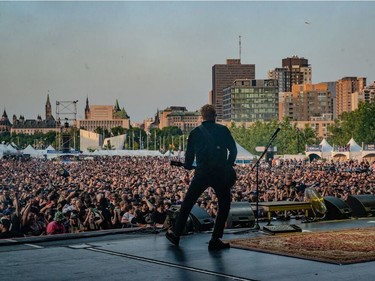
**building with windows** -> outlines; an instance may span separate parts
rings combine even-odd
[[[373,82],[373,83],[368,86],[367,86],[361,91],[356,91],[352,96],[352,110],[354,110],[358,109],[359,103],[371,103],[375,102],[375,82]]]
[[[215,64],[212,68],[212,88],[211,95],[210,99],[215,107],[217,112],[217,118],[219,121],[223,119],[223,89],[224,89],[232,85],[233,82],[238,79],[255,79],[255,64],[241,64],[240,59],[227,59],[226,64]]]
[[[277,81],[268,79],[263,80],[249,79],[238,79],[233,82],[231,86],[224,89],[223,94],[223,121],[243,122],[270,121],[278,118],[278,88]]]
[[[349,112],[355,110],[358,106],[359,93],[363,91],[366,86],[366,78],[362,77],[345,77],[337,81],[336,86],[336,113],[338,118],[344,112]]]
[[[45,117],[44,121],[40,115],[37,116],[37,119],[25,119],[22,115],[18,118],[13,114],[13,122],[11,130],[11,134],[27,134],[32,135],[36,133],[47,133],[52,131],[55,132],[60,132],[61,128],[61,124],[59,120],[55,120],[52,114],[52,109],[49,95],[48,93],[47,100],[45,106]]]
[[[330,116],[330,120],[332,120],[333,112],[333,101],[331,93],[329,92],[327,83],[321,83],[315,84],[294,85],[292,88],[292,92],[280,93],[279,118],[280,121],[287,117],[291,120],[296,121],[308,121],[315,117]]]
[[[308,59],[301,57],[295,56],[291,56],[293,57],[289,57],[282,59],[282,67],[287,69],[289,72],[289,76],[290,82],[286,84],[290,86],[286,90],[290,92],[292,90],[292,86],[294,85],[305,84],[311,84],[312,82],[312,70],[309,64],[308,63]]]
[[[126,129],[130,129],[130,119],[126,112],[124,108],[120,109],[117,99],[115,105],[116,106],[104,105],[89,105],[88,97],[86,100],[85,115],[85,119],[77,120],[77,128],[81,129],[81,128],[92,132],[99,128],[103,130],[107,130],[110,132],[112,128],[117,127],[122,127]]]
[[[152,125],[158,126],[159,129],[162,129],[166,127],[173,126],[180,128],[184,133],[190,132],[194,128],[200,125],[202,119],[199,111],[187,111],[186,107],[180,106],[171,106],[163,110],[158,110],[157,116],[155,117],[155,121]]]
[[[279,92],[286,92],[290,91],[291,87],[290,71],[286,67],[284,68],[276,68],[273,70],[268,71],[268,79],[278,80],[278,84]]]

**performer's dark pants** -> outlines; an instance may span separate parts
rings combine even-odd
[[[201,194],[209,187],[213,188],[218,199],[218,211],[212,235],[212,238],[222,238],[227,218],[229,213],[231,200],[231,188],[228,182],[226,173],[224,168],[204,168],[195,170],[195,174],[184,199],[173,230],[176,235],[181,236],[192,208]]]

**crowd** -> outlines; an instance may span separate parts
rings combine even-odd
[[[194,172],[170,165],[170,158],[164,157],[102,157],[94,159],[64,162],[36,159],[25,161],[6,159],[0,159],[0,238],[47,235],[129,227],[165,227],[168,208],[172,205],[179,205],[183,200]],[[271,162],[262,162],[258,169],[258,182],[254,165],[239,165],[235,167],[238,179],[232,190],[232,201],[242,201],[255,202],[259,192],[259,201],[279,201],[283,200],[304,201],[304,189],[310,186],[323,196],[335,196],[345,200],[349,195],[360,194],[375,194],[375,163],[353,161],[339,162],[316,160],[311,162],[305,161],[275,159]],[[197,204],[206,210],[214,219],[217,211],[217,199],[210,187],[199,199]]]

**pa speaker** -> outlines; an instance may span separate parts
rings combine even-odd
[[[194,205],[189,215],[184,229],[182,235],[186,235],[193,232],[206,231],[210,230],[214,226],[214,221],[206,211],[206,210],[196,205]],[[181,205],[172,205],[167,211],[166,227],[173,227],[178,216],[180,211]]]
[[[327,212],[325,218],[329,220],[342,219],[346,219],[352,216],[352,210],[350,206],[343,200],[339,198],[332,196],[328,196],[324,197],[324,202],[326,206],[327,210]]]
[[[351,207],[353,216],[358,217],[363,217],[374,216],[375,214],[375,195],[351,195],[346,199],[347,204]]]
[[[208,214],[206,210],[196,205],[194,205],[191,211],[190,215],[192,219],[195,232],[196,231],[207,231],[213,228],[214,222],[213,218]]]
[[[250,203],[248,202],[232,202],[227,221],[226,228],[247,227],[253,227],[255,224],[255,217]]]
[[[174,227],[178,215],[180,211],[180,205],[172,205],[167,211],[167,217],[163,227],[167,228]],[[186,235],[193,232],[193,225],[192,221],[191,216],[189,216],[186,223],[185,227],[182,233],[182,235]]]

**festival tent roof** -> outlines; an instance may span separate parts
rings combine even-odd
[[[50,145],[44,150],[49,151],[55,151],[55,148]]]
[[[8,144],[7,149],[8,152],[12,153],[16,153],[17,152],[17,148],[16,150],[11,144]]]
[[[254,157],[254,155],[253,155],[248,151],[236,142],[237,152],[237,158],[235,159],[242,160],[252,160]]]
[[[321,147],[321,152],[329,152],[333,151],[333,147],[329,144],[325,138],[321,141],[320,145]]]
[[[7,151],[7,146],[3,143],[1,143],[0,146],[0,151],[2,152]]]
[[[362,147],[358,145],[352,137],[349,142],[346,144],[350,145],[350,152],[360,152],[362,148],[360,148]]]
[[[26,154],[32,156],[38,156],[42,154],[42,152],[35,149],[30,145],[29,145],[23,150],[23,154]]]

